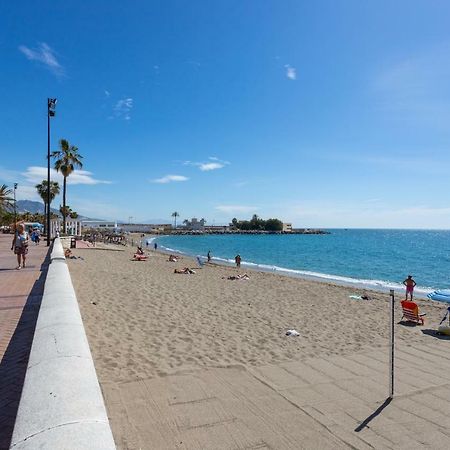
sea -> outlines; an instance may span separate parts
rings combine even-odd
[[[312,235],[291,234],[247,235],[173,235],[148,238],[149,245],[156,241],[160,249],[170,252],[205,258],[208,251],[211,252],[213,262],[228,265],[233,264],[235,255],[240,254],[242,259],[241,266],[293,276],[314,279],[382,291],[391,289],[404,292],[402,281],[411,274],[417,283],[415,293],[422,297],[436,289],[450,289],[450,230],[329,229],[330,234]]]

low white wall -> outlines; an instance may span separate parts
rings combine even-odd
[[[66,262],[59,257],[62,251],[61,241],[56,238],[51,256],[52,262],[49,267],[22,393],[10,449],[92,449],[98,450],[115,449],[113,438],[78,305]]]

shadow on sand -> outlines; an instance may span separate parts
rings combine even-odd
[[[353,431],[358,432],[362,431],[365,427],[367,427],[370,422],[375,418],[391,403],[393,399],[389,396],[372,414],[365,419],[364,420],[364,421]]]

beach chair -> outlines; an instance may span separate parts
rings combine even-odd
[[[406,321],[422,325],[424,324],[424,316],[427,315],[423,313],[419,313],[418,305],[414,302],[406,300],[401,302],[403,314],[401,320],[406,319]]]

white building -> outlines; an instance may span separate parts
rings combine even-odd
[[[81,223],[83,229],[97,229],[101,230],[108,229],[113,231],[113,230],[117,228],[117,222],[110,221],[90,220],[83,220]]]
[[[285,232],[292,232],[292,223],[283,223],[283,226],[282,231]]]

